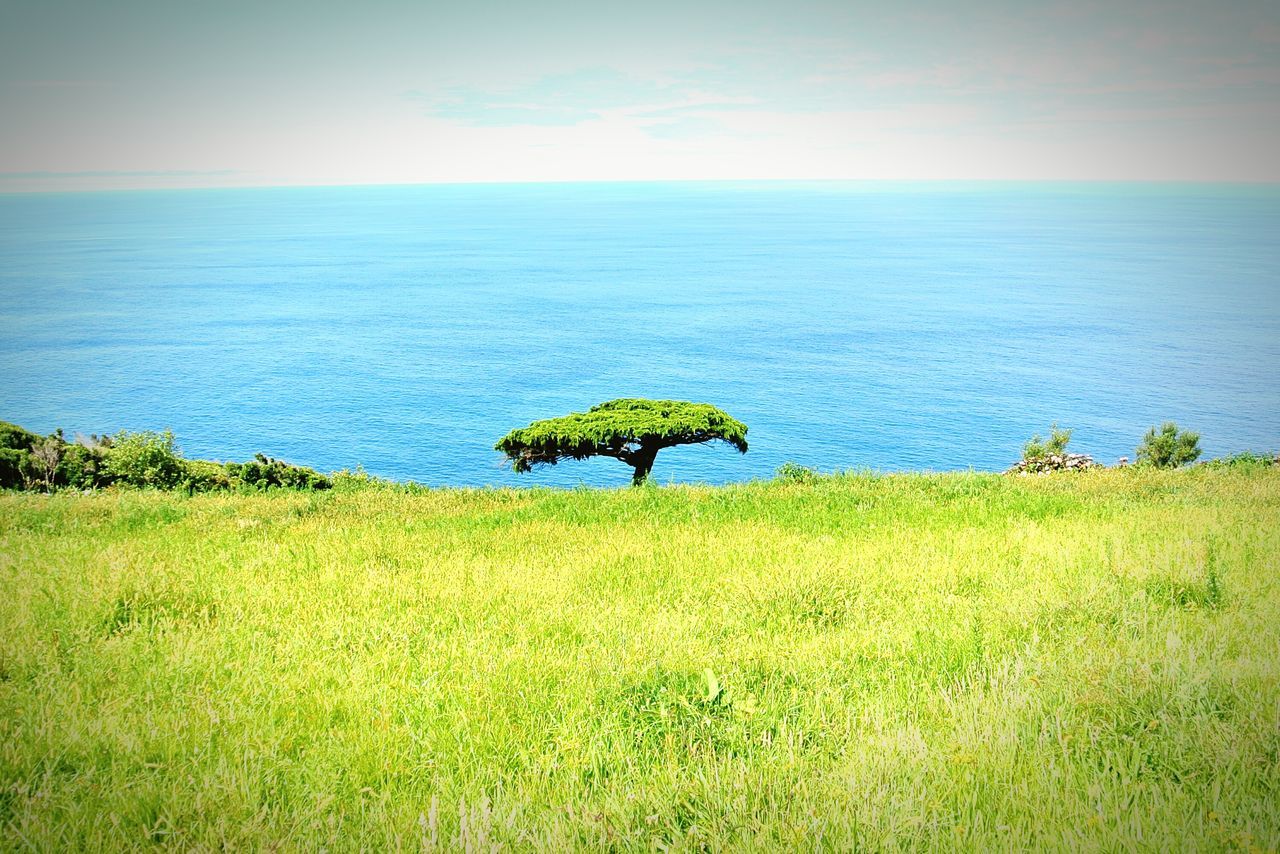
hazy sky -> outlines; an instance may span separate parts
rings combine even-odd
[[[926,178],[1280,180],[1280,0],[1199,2],[820,2],[748,0],[729,2],[310,2],[146,0],[0,0],[0,190],[283,184],[630,179],[806,178]]]

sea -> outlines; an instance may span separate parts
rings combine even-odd
[[[436,486],[624,486],[631,470],[615,460],[570,461],[517,476],[492,447],[510,429],[624,396],[711,402],[748,425],[748,454],[719,443],[665,449],[652,470],[656,481],[723,483],[770,477],[786,461],[824,471],[1003,470],[1019,458],[1024,442],[1055,424],[1073,430],[1070,448],[1109,464],[1134,452],[1147,428],[1169,420],[1200,433],[1206,457],[1280,448],[1280,186],[1187,184],[795,182],[389,186],[25,194],[0,195],[0,418],[42,433],[82,434],[171,429],[186,457],[242,461],[258,453],[327,471],[362,468],[372,475]]]

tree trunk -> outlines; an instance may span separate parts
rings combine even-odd
[[[642,447],[632,455],[629,461],[634,466],[633,486],[640,486],[645,482],[651,470],[659,448],[655,446],[642,445]]]

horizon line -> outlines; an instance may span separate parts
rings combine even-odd
[[[31,180],[39,173],[25,172],[0,173],[0,196],[69,195],[119,193],[185,192],[257,190],[351,189],[486,186],[558,186],[696,184],[833,184],[974,185],[978,184],[1095,186],[1104,185],[1139,186],[1185,185],[1190,186],[1256,188],[1280,187],[1280,178],[1247,180],[1188,178],[907,178],[843,178],[839,177],[807,178],[746,177],[740,178],[665,178],[482,180],[436,181],[230,184],[214,186],[45,188],[41,189],[2,189],[5,181]],[[75,175],[109,177],[109,172],[89,171]],[[232,174],[239,170],[213,170],[202,174]],[[122,172],[119,177],[130,177],[138,172]],[[72,173],[56,173],[70,177]],[[178,173],[147,173],[157,175]]]

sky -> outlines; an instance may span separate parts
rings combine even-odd
[[[1053,2],[985,0],[930,2],[804,2],[800,0],[609,2],[267,2],[167,0],[0,0],[0,192],[175,187],[465,182],[780,179],[927,179],[1280,181],[1280,0]]]

